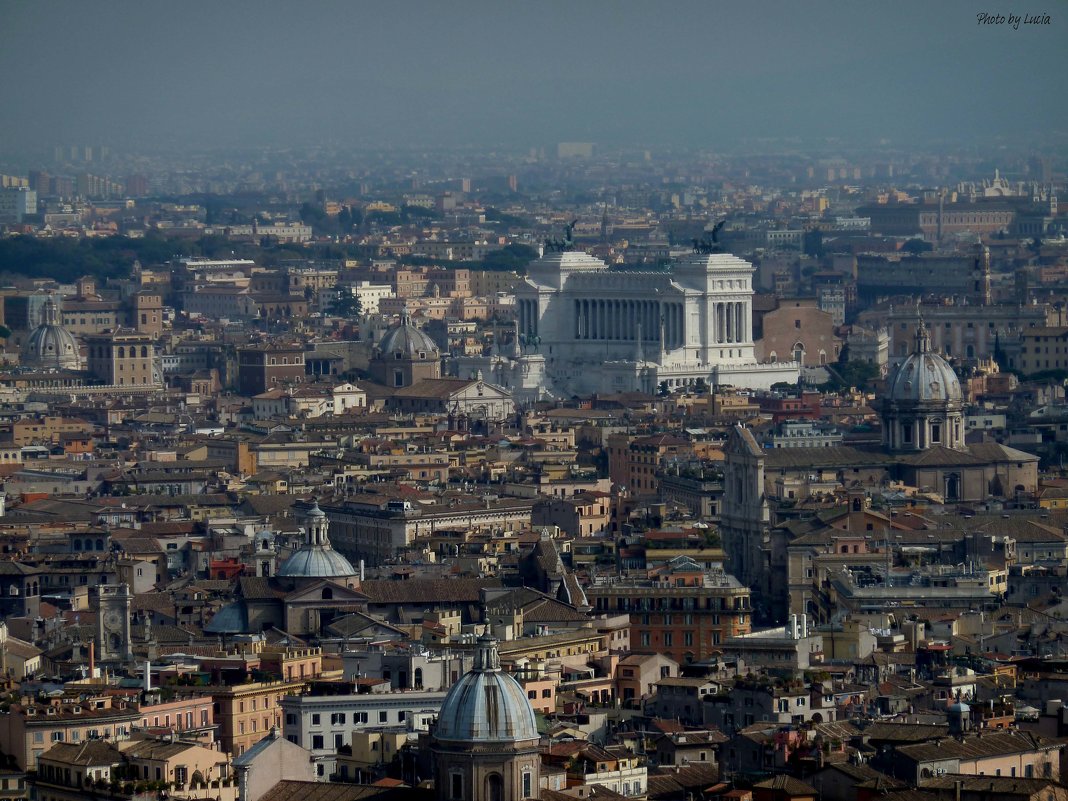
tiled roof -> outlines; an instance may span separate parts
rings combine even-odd
[[[1029,732],[1017,731],[996,731],[977,736],[967,737],[963,739],[947,738],[937,741],[897,747],[897,753],[919,762],[950,759],[970,759],[1026,753],[1042,749],[1060,749],[1064,747],[1064,743],[1055,742]]]
[[[369,603],[449,603],[478,602],[481,597],[480,590],[484,588],[501,587],[500,581],[493,579],[462,578],[440,579],[420,579],[416,578],[401,581],[385,580],[366,580],[361,583],[360,589],[369,599]]]

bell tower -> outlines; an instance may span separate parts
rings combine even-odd
[[[106,662],[124,662],[132,659],[131,616],[132,596],[126,583],[112,586],[105,585],[99,588],[98,614],[97,618],[98,660]]]

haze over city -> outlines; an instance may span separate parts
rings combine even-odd
[[[297,146],[333,140],[355,145],[480,146],[529,147],[562,140],[590,140],[606,145],[729,147],[743,140],[782,139],[814,143],[832,137],[856,144],[962,141],[1063,132],[1068,126],[1068,107],[1057,99],[1059,82],[1068,70],[1061,2],[1046,9],[1030,0],[1014,11],[1052,14],[1051,25],[979,25],[976,3],[627,2],[172,3],[0,2],[3,25],[0,151],[25,151],[54,142],[92,141],[147,151],[244,145]]]

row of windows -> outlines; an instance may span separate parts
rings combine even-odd
[[[330,713],[330,726],[345,726],[348,721],[348,714],[343,712]],[[366,712],[353,712],[351,719],[352,724],[366,724],[370,722],[370,714]],[[389,722],[389,714],[387,710],[379,710],[377,714],[378,723],[385,724]],[[323,726],[322,720],[324,716],[319,713],[312,713],[311,718],[311,726]],[[298,725],[298,716],[293,713],[286,713],[286,725],[291,726]],[[408,710],[398,710],[396,716],[396,723],[402,723],[407,720]]]
[[[663,647],[674,647],[674,632],[664,632],[661,638]],[[687,631],[682,633],[683,639],[682,645],[686,647],[694,646],[694,636],[693,632]],[[640,632],[640,642],[643,647],[650,647],[652,644],[650,632]],[[717,645],[721,643],[721,633],[718,631],[712,631],[712,644]]]

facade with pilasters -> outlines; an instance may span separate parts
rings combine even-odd
[[[617,270],[589,255],[578,251],[552,252],[529,264],[526,280],[516,288],[519,331],[544,360],[544,378],[551,393],[562,395],[632,391],[654,392],[662,381],[672,388],[692,385],[701,380],[710,385],[731,385],[752,388],[768,388],[776,382],[797,382],[797,363],[759,363],[755,355],[752,334],[752,265],[728,253],[693,253],[664,271]]]

